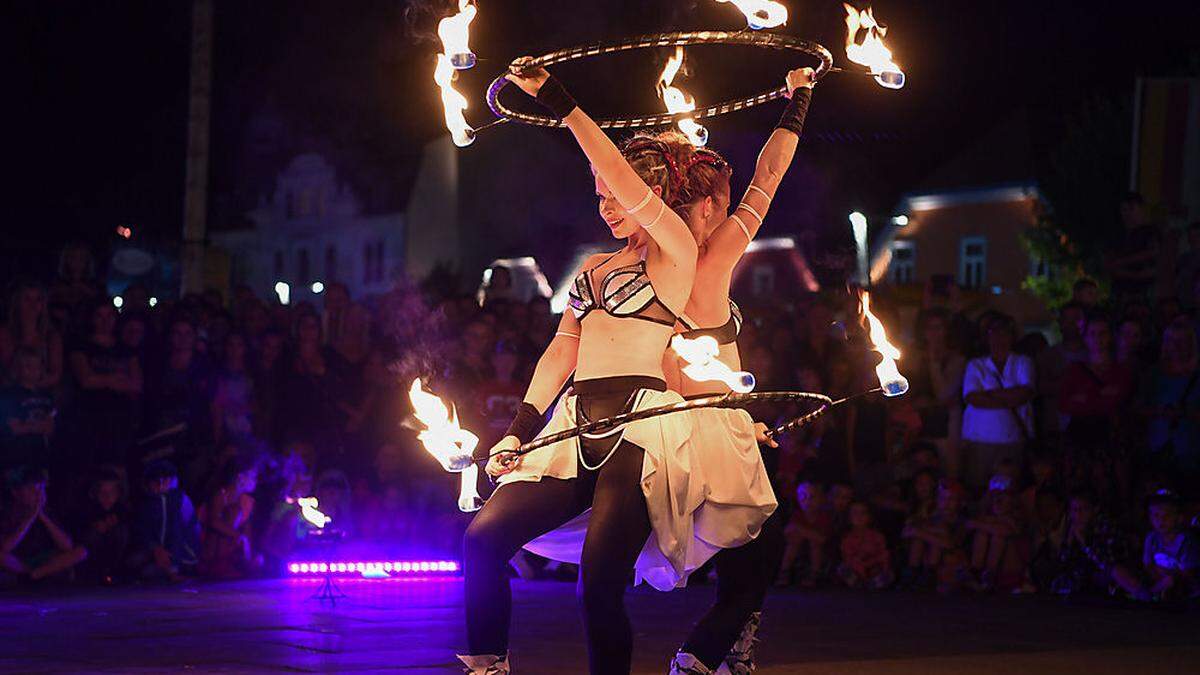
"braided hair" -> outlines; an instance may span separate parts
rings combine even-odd
[[[715,194],[717,187],[731,175],[731,169],[718,152],[704,148],[695,148],[682,133],[675,131],[666,131],[653,134],[639,133],[627,140],[622,147],[622,153],[631,166],[649,187],[660,187],[662,198],[667,205],[681,215],[684,208],[698,198]]]

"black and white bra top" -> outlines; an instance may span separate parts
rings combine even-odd
[[[595,267],[579,272],[568,294],[568,306],[577,319],[582,321],[587,314],[598,308],[613,317],[639,319],[667,326],[675,326],[677,316],[657,296],[647,273],[645,258],[632,264],[619,267],[608,272],[597,288],[593,285],[592,272],[603,265],[618,254],[614,253]]]
[[[743,318],[739,308],[731,298],[730,303],[730,318],[723,326],[711,328],[700,328],[685,314],[680,317],[680,322],[685,329],[681,334],[684,338],[693,339],[703,336],[710,336],[717,340],[718,344],[722,345],[735,343],[739,335],[743,322]]]

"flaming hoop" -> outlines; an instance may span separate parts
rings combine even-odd
[[[528,67],[541,67],[603,55],[635,50],[698,45],[736,45],[775,50],[799,52],[818,59],[813,78],[816,82],[832,69],[833,58],[828,49],[818,43],[781,34],[769,33],[712,31],[695,31],[645,35],[612,42],[603,42],[562,49],[533,58]],[[700,120],[751,108],[786,96],[788,92],[786,85],[769,91],[692,110],[596,120],[601,128],[629,129],[662,126],[676,124],[683,120]],[[509,82],[502,73],[491,84],[487,93],[487,104],[499,119],[477,130],[505,121],[512,121],[536,126],[557,127],[565,126],[562,121],[549,116],[525,113],[508,108],[500,100],[500,94]]]

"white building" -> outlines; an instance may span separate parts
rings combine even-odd
[[[451,143],[441,138],[426,146],[413,190],[407,202],[407,212],[366,214],[355,192],[321,154],[300,154],[278,175],[272,194],[263,196],[258,207],[247,214],[253,228],[212,232],[209,242],[229,256],[229,282],[248,285],[259,297],[271,297],[278,281],[289,283],[292,303],[314,299],[313,283],[341,282],[355,298],[386,292],[400,274],[424,275],[440,260],[455,262],[458,244],[456,196],[457,172]],[[415,217],[419,222],[436,223],[436,227],[422,227],[422,236],[411,242],[408,225]]]

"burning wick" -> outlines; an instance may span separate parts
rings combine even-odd
[[[870,312],[870,292],[863,292],[861,300],[862,304],[862,314],[869,324],[869,338],[876,351],[884,357],[875,369],[879,380],[882,392],[887,397],[896,397],[905,394],[909,389],[909,384],[907,380],[898,370],[896,362],[901,356],[901,352],[888,341],[885,328],[878,318]]]
[[[733,391],[739,393],[750,393],[756,385],[756,380],[753,374],[745,371],[734,371],[727,365],[718,359],[719,346],[715,338],[706,335],[693,339],[686,338],[677,334],[671,339],[671,347],[687,364],[682,370],[685,375],[695,381],[719,381],[724,383]]]
[[[879,24],[873,16],[872,8],[869,7],[861,12],[849,4],[844,4],[847,14],[846,20],[847,28],[846,52],[848,60],[868,67],[879,85],[891,89],[901,89],[905,83],[905,76],[898,65],[893,62],[891,51],[884,45],[883,38],[886,34],[888,28]],[[867,31],[861,44],[855,39],[860,30]]]
[[[423,390],[419,377],[412,382],[409,394],[416,419],[427,428],[418,433],[418,438],[426,449],[450,473],[460,473],[460,490],[458,500],[459,509],[464,512],[472,512],[482,507],[482,500],[477,490],[478,467],[474,463],[472,454],[479,440],[477,436],[459,426],[456,410],[452,413],[438,397]]]
[[[437,62],[433,78],[440,89],[446,125],[456,146],[463,147],[470,145],[475,140],[475,132],[466,121],[463,112],[468,106],[467,99],[452,86],[457,71],[475,66],[476,58],[468,47],[469,25],[476,13],[476,8],[466,0],[460,0],[458,14],[442,19],[438,27],[438,33],[443,45],[443,53],[437,55]]]
[[[301,497],[297,501],[300,508],[302,517],[308,522],[319,529],[323,529],[326,525],[332,521],[332,518],[318,510],[318,499],[315,497]]]
[[[731,3],[744,13],[749,27],[753,30],[758,30],[777,27],[786,23],[788,18],[788,10],[784,5],[768,0],[716,0],[721,3]]]
[[[693,98],[671,84],[684,64],[684,51],[680,45],[668,60],[660,76],[657,88],[659,96],[664,102],[669,113],[685,112],[694,110],[696,106]],[[681,132],[685,134],[694,146],[699,147],[706,145],[708,138],[708,130],[693,119],[687,118],[678,121],[677,125]]]
[[[468,45],[469,37],[469,27],[476,15],[478,9],[468,0],[459,0],[459,13],[443,18],[439,23],[437,31],[443,45],[444,53],[448,58],[451,66],[456,70],[463,70],[472,68],[477,62],[476,56],[470,49]]]

